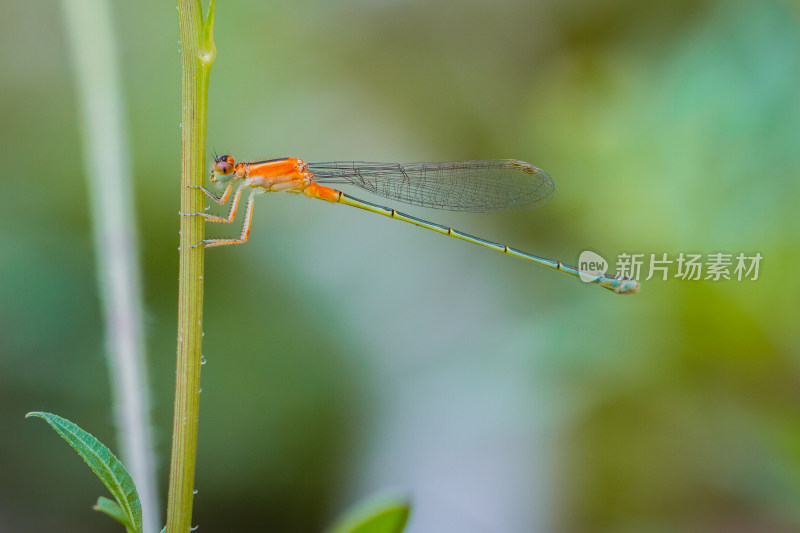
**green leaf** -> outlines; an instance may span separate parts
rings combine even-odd
[[[134,526],[130,522],[128,517],[120,506],[115,502],[107,498],[100,496],[98,499],[97,504],[92,508],[95,510],[106,514],[126,527],[130,531],[134,530]]]
[[[326,533],[400,533],[405,527],[409,516],[411,505],[407,498],[382,496],[370,499],[349,510],[335,525],[328,529]]]
[[[105,485],[114,497],[118,505],[116,510],[103,502],[104,499],[113,505],[110,500],[103,498],[99,499],[95,509],[105,513],[125,524],[128,529],[137,533],[142,533],[142,517],[141,506],[136,488],[130,475],[122,464],[110,450],[93,436],[68,420],[53,414],[41,412],[30,412],[25,417],[38,417],[44,419],[84,460]]]

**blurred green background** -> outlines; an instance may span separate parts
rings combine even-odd
[[[574,262],[586,248],[612,259],[619,253],[762,253],[758,281],[650,281],[637,296],[621,297],[542,268],[359,211],[285,194],[258,198],[251,241],[245,246],[210,250],[207,255],[205,333],[195,520],[203,531],[320,532],[344,507],[387,486],[409,492],[415,502],[409,532],[800,531],[800,279],[799,275],[800,7],[792,1],[583,1],[218,1],[216,23],[217,61],[211,75],[208,143],[243,160],[293,155],[309,161],[348,160],[400,161],[520,158],[546,169],[557,185],[556,200],[537,210],[499,215],[465,215],[405,207],[407,212],[548,257]],[[89,509],[104,489],[75,454],[42,424],[23,420],[25,412],[42,409],[66,416],[116,449],[72,66],[58,3],[3,1],[0,22],[0,149],[4,163],[0,243],[0,531],[119,531],[119,526]],[[173,2],[114,2],[141,243],[149,368],[162,499],[166,495],[174,375],[177,281],[180,85],[176,11]],[[209,227],[214,236],[237,229]]]

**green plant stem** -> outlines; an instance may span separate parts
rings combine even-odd
[[[158,531],[160,522],[149,419],[149,401],[146,377],[137,235],[133,204],[128,147],[123,109],[118,56],[109,0],[62,0],[62,9],[73,59],[82,128],[86,174],[90,199],[98,277],[107,341],[107,354],[112,387],[118,446],[122,457],[136,484],[144,513],[144,532],[151,533]]]
[[[167,533],[187,533],[191,527],[196,458],[200,378],[201,370],[204,253],[203,247],[192,247],[204,239],[204,219],[196,216],[182,216],[180,224],[179,275],[179,298],[176,383],[167,514]],[[213,38],[214,0],[210,2],[208,14],[204,25],[200,0],[177,0],[181,57],[182,94],[181,150],[181,213],[203,212],[204,197],[200,191],[188,187],[203,185],[205,176],[207,103],[209,75],[216,53]]]

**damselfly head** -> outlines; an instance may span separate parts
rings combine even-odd
[[[227,155],[215,156],[215,160],[211,180],[213,182],[222,181],[226,181],[231,178],[235,168],[234,157]]]

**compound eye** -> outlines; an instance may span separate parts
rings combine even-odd
[[[215,162],[214,167],[215,172],[222,175],[226,175],[232,172],[234,168],[234,160],[232,156],[223,155],[216,158]]]

